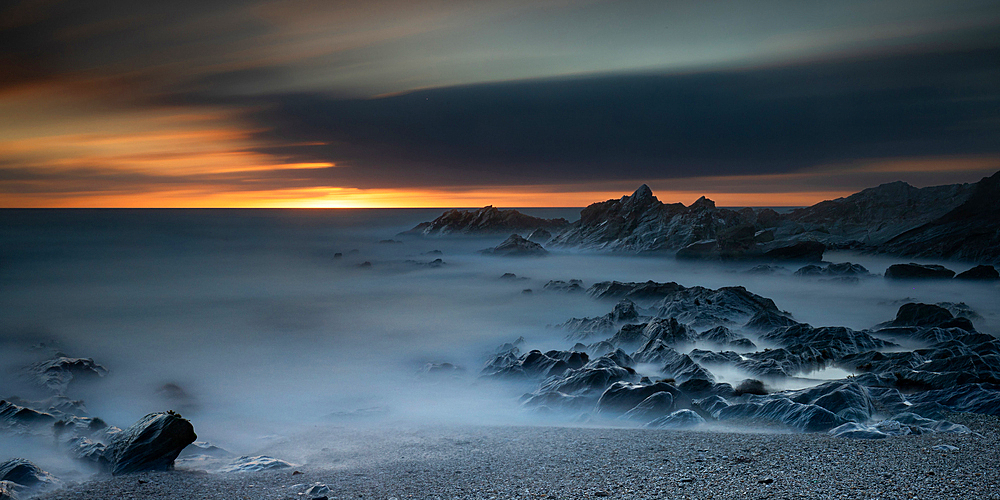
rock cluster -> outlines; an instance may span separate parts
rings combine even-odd
[[[599,340],[563,351],[531,351],[523,356],[515,346],[492,356],[480,373],[483,378],[537,380],[537,389],[522,398],[522,405],[532,411],[569,413],[585,419],[615,419],[658,428],[684,428],[708,422],[779,426],[805,432],[829,432],[842,437],[873,438],[937,432],[969,432],[965,427],[943,420],[946,410],[1000,414],[1000,339],[977,332],[970,319],[953,315],[952,309],[971,316],[960,304],[903,304],[894,319],[862,331],[843,327],[816,327],[796,321],[771,301],[738,287],[715,289],[654,282],[636,283],[600,282],[587,289],[592,298],[620,300],[608,315],[593,318],[573,319],[558,326],[568,331],[568,340]],[[856,375],[798,390],[773,391],[769,389],[828,366],[850,371]],[[713,371],[721,369],[723,373],[741,372],[753,377],[735,385],[720,381]],[[926,346],[912,351],[901,351],[896,341]],[[845,264],[844,272],[867,272]],[[773,347],[761,350],[759,342]]]

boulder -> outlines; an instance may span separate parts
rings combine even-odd
[[[954,272],[940,265],[926,265],[914,263],[896,264],[889,266],[884,275],[886,279],[902,280],[909,279],[950,279],[956,276]]]
[[[979,281],[995,281],[1000,280],[1000,274],[994,266],[990,265],[979,265],[955,276],[956,279]]]
[[[130,427],[112,437],[104,452],[112,474],[116,475],[135,472],[172,470],[175,459],[182,450],[197,439],[192,424],[178,414],[169,411],[148,414]]]

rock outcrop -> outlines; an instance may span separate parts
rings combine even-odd
[[[540,244],[527,240],[516,234],[512,234],[503,242],[497,246],[492,248],[482,250],[481,253],[489,255],[518,257],[522,256],[537,257],[547,255],[548,251],[543,248]]]
[[[462,210],[449,210],[432,221],[422,223],[402,234],[429,236],[456,234],[481,234],[530,233],[536,230],[558,230],[568,226],[569,222],[564,219],[546,219],[529,216],[512,209],[506,210],[500,210],[491,206],[472,211]],[[540,232],[536,237],[540,237]]]
[[[949,259],[988,263],[1000,263],[1000,171],[971,186],[971,193],[961,204],[935,218],[895,236],[878,248],[882,252],[916,257]],[[922,211],[931,212],[922,206]]]
[[[147,415],[128,428],[114,435],[103,452],[110,471],[113,475],[145,471],[158,471],[171,470],[175,459],[183,449],[197,439],[192,424],[178,414],[168,411]]]

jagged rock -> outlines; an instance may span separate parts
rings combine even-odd
[[[955,276],[956,279],[980,281],[993,281],[1000,280],[1000,274],[994,266],[990,265],[979,265]]]
[[[821,202],[808,208],[793,210],[786,218],[810,228],[822,228],[825,232],[821,234],[832,242],[859,241],[866,245],[879,245],[903,232],[934,220],[963,203],[971,193],[971,186],[962,184],[918,189],[903,182],[895,182],[864,190],[844,198]]]
[[[694,342],[697,337],[697,333],[686,325],[677,321],[677,319],[671,317],[669,318],[656,318],[643,325],[641,332],[643,346],[636,352],[642,352],[646,350],[648,345],[659,342],[672,347],[682,344],[689,344]],[[611,342],[615,342],[614,337]]]
[[[543,289],[548,291],[563,292],[568,292],[572,293],[584,291],[581,280],[576,279],[572,279],[568,281],[556,280],[551,280],[544,285]]]
[[[418,372],[418,376],[428,378],[432,377],[437,378],[455,377],[465,373],[465,368],[446,362],[435,363],[434,361],[430,363],[426,363]]]
[[[588,363],[590,357],[584,352],[552,350],[544,353],[538,350],[533,350],[517,358],[517,351],[509,351],[498,355],[489,362],[481,372],[481,376],[499,378],[535,378],[557,376],[561,375],[568,370],[581,367]]]
[[[716,208],[713,202],[703,197],[688,207],[678,203],[667,205],[657,200],[648,186],[642,185],[632,195],[613,200],[592,204],[581,211],[581,219],[551,239],[549,245],[582,247],[587,248],[631,252],[675,250],[701,240],[714,239],[719,231],[745,222],[744,217],[735,211]]]
[[[681,354],[658,339],[652,339],[632,356],[637,362],[658,364],[662,365],[661,372],[664,376],[672,378],[679,383],[694,379],[714,382],[714,376],[707,370],[694,361],[689,355]]]
[[[60,355],[52,359],[36,363],[29,367],[28,371],[35,380],[37,384],[50,390],[57,394],[64,394],[72,380],[91,380],[103,377],[108,373],[107,369],[96,363],[90,358],[72,358]]]
[[[545,229],[540,227],[541,228],[536,229],[529,234],[526,239],[537,243],[544,244],[552,238],[552,233]]]
[[[721,348],[733,348],[743,350],[752,350],[756,349],[756,345],[751,341],[741,335],[735,333],[724,326],[719,326],[705,331],[697,335],[697,341],[699,342],[712,344]]]
[[[816,265],[807,265],[795,271],[794,275],[798,276],[819,277],[865,277],[874,276],[864,267],[859,264],[853,264],[849,262],[837,263],[829,264],[825,267]]]
[[[439,268],[447,264],[440,257],[429,262],[424,262],[413,260],[409,260],[403,261],[407,264],[410,264],[415,266],[431,268]]]
[[[623,414],[621,418],[627,420],[638,422],[648,422],[661,416],[667,415],[673,409],[674,403],[674,398],[671,392],[665,391],[661,391],[652,394],[648,397]]]
[[[846,355],[893,346],[894,343],[873,337],[867,333],[853,330],[843,327],[825,327],[815,328],[805,324],[798,324],[788,327],[781,327],[762,335],[761,339],[770,341],[785,347],[799,345],[811,347],[823,351],[827,351],[826,359],[833,360]]]
[[[750,318],[744,326],[750,329],[762,331],[770,331],[782,327],[789,327],[799,324],[787,313],[776,309],[766,308],[759,311]]]
[[[885,433],[873,426],[869,426],[854,422],[849,422],[828,431],[830,435],[855,439],[884,439],[889,437],[889,434]]]
[[[241,456],[220,471],[229,473],[236,472],[257,472],[267,470],[274,470],[285,469],[293,467],[294,465],[286,461],[267,456]]]
[[[537,243],[532,242],[525,239],[516,234],[511,234],[504,242],[493,248],[481,250],[481,253],[489,255],[506,256],[543,256],[548,254],[547,250]]]
[[[786,398],[779,397],[768,399],[754,400],[750,402],[733,404],[720,409],[714,416],[721,421],[730,420],[745,420],[765,422],[782,425],[806,432],[824,432],[843,424],[847,421],[824,408],[813,404],[805,404],[794,402]]]
[[[613,309],[610,313],[604,316],[593,318],[573,318],[557,327],[570,331],[566,339],[573,340],[581,340],[600,335],[606,335],[614,331],[621,324],[638,320],[639,316],[634,303],[628,299],[622,299]]]
[[[554,376],[545,380],[537,391],[531,395],[524,401],[524,405],[530,407],[538,407],[543,406],[551,408],[559,407],[577,409],[594,404],[607,387],[617,382],[636,382],[639,378],[634,369],[617,365],[611,358],[602,357],[590,362],[581,368],[570,370],[561,376]]]
[[[0,400],[0,429],[5,429],[12,432],[19,433],[31,432],[38,429],[50,426],[56,421],[56,417],[51,414],[24,407],[5,400]]]
[[[991,176],[983,179],[971,186],[971,192],[965,201],[948,212],[935,219],[896,236],[879,247],[880,251],[908,256],[992,263],[1000,263],[1000,171]]]
[[[925,265],[913,263],[907,264],[896,264],[889,266],[885,273],[885,278],[898,280],[905,279],[950,279],[955,276],[955,272],[939,265]]]
[[[197,437],[190,422],[174,412],[160,412],[147,415],[125,430],[113,436],[104,452],[110,468],[110,472],[114,475],[145,471],[160,471],[172,469],[174,461],[183,448],[196,441]]]
[[[563,228],[569,224],[565,219],[546,219],[529,216],[512,209],[508,210],[499,210],[489,205],[484,208],[472,211],[458,210],[449,210],[431,222],[425,222],[402,234],[410,234],[426,236],[457,234],[499,234],[517,232],[526,232],[538,229],[548,229],[555,230]]]
[[[736,363],[736,367],[752,375],[769,379],[774,379],[792,376],[823,368],[828,362],[828,356],[812,346],[796,345],[788,348],[770,349],[746,354]]]
[[[908,398],[912,404],[921,404],[934,403],[939,404],[953,411],[977,413],[1000,416],[1000,384],[973,383],[954,386],[937,390],[932,390],[909,395]]]
[[[746,274],[767,275],[778,274],[787,272],[787,269],[781,266],[777,266],[765,264],[761,264],[753,267],[742,272]]]
[[[763,258],[767,260],[782,261],[815,262],[822,261],[822,256],[826,249],[826,245],[820,242],[812,241],[801,241],[791,245],[773,248],[763,253]]]
[[[688,409],[683,409],[674,412],[669,415],[655,419],[645,426],[652,428],[667,429],[680,429],[693,427],[705,423],[705,419],[692,410]]]
[[[743,287],[724,287],[716,290],[698,286],[689,288],[675,283],[659,283],[650,281],[643,283],[599,282],[590,287],[587,293],[596,298],[626,298],[639,302],[651,303],[656,317],[663,318],[671,317],[697,328],[703,327],[707,328],[728,324],[736,324],[745,322],[761,311],[768,310],[781,314],[772,300],[750,293]]]
[[[648,385],[637,384],[619,381],[608,387],[602,394],[597,404],[597,413],[622,414],[632,409],[654,394],[664,392],[670,395],[671,404],[680,392],[677,388],[670,384],[662,382]]]
[[[9,481],[21,486],[33,488],[54,483],[55,479],[52,475],[38,467],[28,460],[20,458],[16,458],[0,463],[0,481]]]

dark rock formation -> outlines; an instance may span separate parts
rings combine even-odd
[[[979,281],[995,281],[1000,280],[1000,274],[994,266],[990,265],[979,265],[955,276],[956,279]]]
[[[256,472],[268,470],[274,470],[287,469],[293,467],[293,464],[282,460],[267,456],[242,456],[234,461],[230,464],[222,469],[222,472],[232,473],[233,472]]]
[[[667,391],[660,391],[652,394],[648,397],[634,406],[622,415],[622,419],[638,422],[647,423],[655,419],[668,414],[674,408],[674,398],[672,393]]]
[[[640,320],[635,305],[631,300],[622,299],[611,312],[603,316],[592,318],[573,318],[557,327],[568,330],[567,340],[585,340],[600,335],[608,335],[614,332],[622,324]]]
[[[991,176],[983,179],[971,186],[971,193],[964,202],[941,216],[900,234],[889,240],[878,249],[883,252],[917,257],[950,259],[990,263],[1000,263],[1000,171]]]
[[[867,277],[874,276],[864,267],[858,264],[853,264],[849,262],[829,264],[824,267],[816,265],[807,265],[795,271],[794,275],[798,276],[813,277]]]
[[[931,187],[918,189],[903,182],[894,182],[866,189],[845,198],[821,202],[808,208],[795,210],[788,214],[787,219],[800,225],[801,230],[824,239],[828,242],[840,244],[851,241],[857,241],[866,246],[879,245],[906,231],[937,219],[966,201],[973,190],[969,184],[962,184]]]
[[[112,437],[104,452],[111,473],[116,475],[144,471],[158,471],[171,470],[175,459],[184,448],[195,441],[197,437],[190,422],[174,412],[160,412],[147,415],[128,428]]]
[[[490,255],[505,256],[534,256],[534,257],[547,255],[548,251],[538,244],[527,240],[516,234],[512,234],[504,242],[493,248],[481,250],[481,253]]]
[[[568,281],[556,280],[551,280],[543,286],[543,290],[558,292],[568,292],[575,293],[584,291],[581,280],[573,279]]]
[[[648,398],[658,393],[669,393],[671,405],[676,397],[680,395],[680,391],[672,385],[662,382],[646,385],[619,381],[609,386],[602,394],[597,404],[597,413],[622,414],[634,408]]]
[[[39,411],[12,403],[5,400],[0,400],[0,429],[15,433],[28,433],[51,426],[56,421],[56,417],[49,413]]]
[[[25,459],[17,458],[0,463],[0,481],[9,481],[21,486],[32,488],[54,483],[55,479],[52,475],[41,469],[31,462]]]
[[[512,209],[508,210],[500,210],[490,206],[480,209],[472,211],[458,210],[449,210],[431,222],[425,222],[402,234],[408,234],[428,236],[454,234],[489,234],[524,233],[539,229],[558,230],[570,224],[564,219],[546,219],[529,216]]]
[[[552,233],[545,229],[540,227],[531,232],[526,238],[530,241],[538,243],[543,244],[549,241],[553,237]]]
[[[581,219],[553,237],[549,244],[560,246],[575,246],[587,248],[631,252],[677,250],[698,241],[714,240],[721,230],[739,225],[744,222],[745,217],[735,211],[716,208],[714,202],[703,197],[688,207],[678,204],[665,205],[654,197],[648,186],[642,185],[632,195],[613,200],[592,204],[581,211]]]
[[[505,378],[543,378],[562,375],[568,370],[584,366],[589,360],[588,354],[584,352],[551,350],[544,353],[536,349],[518,357],[516,347],[514,350],[499,354],[489,361],[481,372],[481,376]]]
[[[50,390],[56,394],[64,394],[72,380],[92,380],[102,378],[108,373],[107,369],[96,363],[90,358],[72,358],[60,355],[52,359],[33,364],[27,370],[37,384]]]
[[[674,412],[666,416],[658,418],[646,424],[646,427],[664,429],[682,429],[696,426],[705,422],[704,418],[694,411],[689,409],[682,409]]]
[[[790,245],[773,248],[763,253],[762,259],[776,261],[815,262],[820,262],[826,249],[826,244],[815,241],[801,241]]]
[[[907,264],[896,264],[889,266],[884,275],[886,279],[950,279],[955,276],[955,272],[939,265],[925,265],[913,263]]]
[[[778,310],[773,301],[749,292],[744,287],[724,287],[716,290],[703,287],[685,287],[676,283],[659,283],[650,281],[642,283],[604,282],[596,283],[587,290],[590,295],[597,298],[626,298],[651,305],[656,317],[665,318],[671,317],[697,328],[709,328],[721,325],[743,324],[762,311],[770,310],[776,315],[788,315]]]

